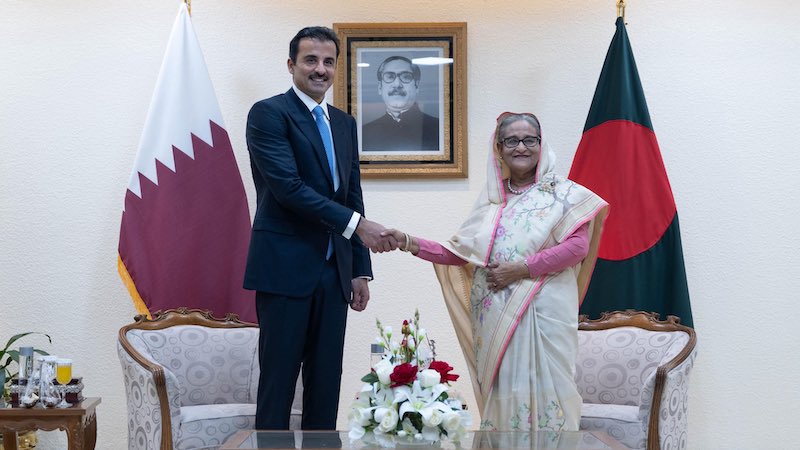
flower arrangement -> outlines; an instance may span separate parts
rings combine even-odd
[[[376,323],[380,334],[377,342],[383,345],[384,351],[382,359],[373,366],[371,371],[361,379],[365,383],[351,405],[349,419],[351,440],[374,440],[384,447],[393,447],[399,440],[435,442],[444,439],[459,442],[471,424],[471,417],[462,401],[450,391],[449,385],[460,377],[452,373],[453,367],[443,361],[436,359],[434,342],[428,339],[425,330],[419,326],[419,312],[415,310],[414,321],[404,320],[401,330],[402,341],[398,344],[392,340],[394,330],[389,326],[384,327],[378,319]]]

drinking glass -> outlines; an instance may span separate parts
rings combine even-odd
[[[63,387],[60,389],[61,401],[57,406],[59,408],[67,408],[72,405],[65,400],[67,386],[72,379],[72,360],[68,359],[58,359],[56,362],[56,381]]]

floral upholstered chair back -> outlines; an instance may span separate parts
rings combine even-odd
[[[687,333],[679,331],[666,332],[652,331],[630,326],[579,333],[579,353],[575,376],[582,398],[587,402],[601,404],[614,404],[640,406],[643,386],[654,383],[656,369],[664,361],[674,358],[685,348],[690,338]]]
[[[171,327],[153,330],[130,330],[127,334],[128,342],[141,353],[150,357],[161,365],[169,369],[176,376],[180,390],[180,398],[182,406],[237,403],[255,403],[259,372],[257,349],[259,330],[254,327],[232,329],[226,328],[214,328],[196,325],[177,325]]]

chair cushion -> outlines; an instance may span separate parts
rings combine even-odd
[[[180,410],[181,424],[193,421],[224,418],[239,416],[255,416],[256,410],[256,404],[231,403],[231,404],[198,405],[188,406],[182,406]]]
[[[627,447],[633,449],[643,449],[646,445],[646,436],[643,425],[638,421],[629,421],[631,415],[636,416],[638,408],[634,406],[624,405],[584,404],[582,408],[582,417],[580,423],[580,429],[591,431],[602,431],[609,435]],[[605,417],[600,416],[601,407],[611,407],[606,412],[610,415]],[[594,417],[588,416],[585,414],[595,414],[601,417]]]
[[[198,405],[181,407],[180,415],[182,424],[193,421],[226,418],[240,416],[255,416],[256,408],[256,404],[217,404],[215,405]],[[302,411],[292,408],[291,413],[292,416],[300,416]]]
[[[640,421],[638,414],[639,410],[638,406],[624,405],[604,404],[582,403],[581,414],[582,417],[611,419],[623,422],[639,423]]]
[[[175,449],[179,450],[217,448],[235,433],[240,430],[255,429],[255,419],[254,415],[237,415],[235,416],[223,417],[195,420],[181,423],[176,440]],[[191,408],[203,408],[203,406],[188,407]],[[205,405],[210,407],[215,405]]]

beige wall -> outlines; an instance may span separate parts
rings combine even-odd
[[[800,195],[796,129],[800,64],[799,6],[791,1],[628,1],[628,28],[653,121],[680,214],[685,258],[701,352],[692,378],[689,441],[691,448],[788,448],[800,398],[794,379],[800,371],[800,359],[791,355],[800,345],[800,334],[791,320],[799,285],[796,225]],[[74,357],[76,374],[83,375],[87,394],[100,397],[98,449],[117,449],[126,447],[125,397],[114,345],[117,330],[135,314],[115,268],[119,221],[125,188],[168,35],[177,10],[177,0],[101,1],[1,0],[0,5],[0,287],[0,343],[19,331],[44,330],[53,335],[52,353]],[[354,0],[337,2],[194,0],[194,21],[252,204],[254,197],[244,139],[245,116],[252,102],[285,90],[291,83],[285,68],[288,41],[301,26],[339,22],[468,21],[469,179],[367,181],[363,182],[369,217],[431,239],[445,240],[461,221],[482,186],[485,156],[494,118],[503,110],[536,111],[559,156],[559,172],[568,172],[614,26],[614,1],[378,1]],[[373,300],[365,313],[350,315],[339,426],[345,427],[346,408],[368,363],[368,343],[374,338],[374,317],[396,323],[418,307],[442,355],[452,360],[463,377],[458,389],[471,397],[470,383],[430,265],[400,253],[374,257]],[[41,448],[62,448],[64,435],[47,436]]]

